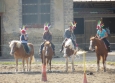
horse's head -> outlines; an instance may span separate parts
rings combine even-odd
[[[45,56],[48,56],[49,52],[49,50],[51,47],[51,43],[48,41],[47,40],[44,44],[44,48],[43,48]]]
[[[93,51],[95,46],[96,40],[95,42],[96,38],[97,37],[91,37],[90,39],[90,43],[89,50]]]
[[[14,41],[9,42],[9,46],[11,49],[10,54],[13,55],[17,48],[20,48],[21,44],[21,42],[13,40]]]
[[[64,51],[64,57],[65,57],[73,55],[74,51],[74,46],[71,39],[69,39],[65,42]]]

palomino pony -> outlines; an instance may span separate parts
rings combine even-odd
[[[41,56],[43,66],[44,65],[45,65],[49,66],[48,69],[48,71],[51,71],[51,64],[52,56],[54,55],[53,50],[51,46],[51,43],[49,41],[45,41],[44,45]],[[50,65],[48,65],[48,64],[49,64]]]
[[[100,62],[101,57],[102,58],[103,68],[104,68],[104,72],[106,72],[106,59],[108,55],[108,51],[106,47],[106,46],[103,41],[95,37],[91,37],[90,40],[90,45],[89,50],[93,50],[93,47],[95,47],[95,50],[97,58],[97,71],[99,71],[100,63],[99,65]]]
[[[74,72],[74,63],[75,55],[77,54],[77,50],[74,50],[74,46],[71,39],[69,39],[65,42],[64,49],[64,55],[63,56],[65,57],[66,61],[66,70],[65,70],[67,73],[68,69],[68,60],[71,56],[72,61],[71,59],[72,67],[72,72]]]
[[[34,59],[34,48],[32,44],[30,43],[28,43],[28,47],[29,46],[31,51],[29,52],[31,53],[27,54],[23,46],[20,41],[14,40],[10,42],[9,41],[9,46],[11,49],[10,54],[13,55],[16,61],[16,73],[18,70],[18,59],[22,59],[23,67],[23,71],[25,71],[25,61],[26,59],[27,67],[27,71],[31,71],[31,64]],[[30,60],[29,63],[30,64],[28,69],[28,60]]]

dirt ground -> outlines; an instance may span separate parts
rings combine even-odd
[[[0,65],[0,83],[43,83],[45,82],[41,81],[42,75],[41,76],[41,71],[42,69],[40,64],[32,64],[32,68],[31,72],[20,72],[22,71],[22,67],[23,66],[19,65],[19,72],[17,73],[15,73],[15,65]],[[76,64],[75,67],[75,72],[72,73],[71,70],[71,65],[69,65],[69,70],[68,72],[64,72],[65,68],[65,65],[61,64],[53,64],[52,67],[52,72],[47,72],[47,83],[83,83],[84,76],[83,65],[81,64]],[[96,72],[96,64],[86,64],[86,74],[87,83],[115,83],[115,68],[113,64],[113,66],[111,65],[107,65],[107,72],[103,72],[102,66],[101,64],[100,72]],[[87,73],[88,73],[91,72],[94,74],[92,75],[87,75]]]

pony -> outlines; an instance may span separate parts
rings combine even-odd
[[[103,66],[104,70],[105,73],[106,71],[106,59],[108,55],[108,51],[104,42],[101,40],[95,37],[91,37],[90,39],[90,43],[89,50],[94,50],[93,47],[95,48],[96,55],[97,59],[97,71],[99,71],[100,63],[100,59],[102,59]]]
[[[52,56],[54,55],[53,50],[51,46],[51,43],[49,41],[45,41],[44,46],[42,50],[41,58],[42,60],[42,64],[46,66],[47,64],[47,70],[50,71],[51,71],[51,64]],[[48,66],[48,64],[49,64],[49,65]]]
[[[34,57],[34,49],[33,44],[29,43],[28,44],[28,45],[30,49],[30,53],[28,55],[26,52],[23,45],[22,45],[20,41],[16,40],[11,40],[13,41],[9,42],[9,47],[11,48],[10,53],[10,54],[14,56],[16,63],[16,73],[18,70],[18,59],[22,59],[23,69],[24,72],[25,70],[25,61],[26,59],[27,67],[27,71],[31,71],[31,63],[35,60]],[[29,68],[28,65],[28,61],[29,63]]]
[[[66,67],[65,72],[69,71],[68,70],[68,60],[71,56],[72,69],[72,72],[74,72],[74,63],[75,55],[77,54],[77,50],[74,50],[74,46],[71,39],[67,39],[64,45],[64,55],[63,56],[66,60]]]

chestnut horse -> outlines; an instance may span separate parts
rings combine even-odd
[[[22,59],[23,69],[24,72],[25,70],[25,61],[26,59],[27,67],[27,71],[31,71],[31,64],[33,60],[34,62],[34,48],[32,44],[30,43],[28,43],[28,45],[30,49],[31,50],[29,54],[27,54],[25,50],[23,45],[22,45],[20,41],[15,40],[11,40],[13,41],[9,42],[9,46],[11,49],[10,54],[14,56],[16,63],[16,73],[18,70],[18,59]],[[30,60],[29,63],[30,64],[28,69],[28,60]]]
[[[74,72],[74,60],[76,56],[77,52],[77,50],[74,50],[74,46],[71,39],[69,39],[65,42],[64,49],[64,53],[63,57],[65,57],[66,61],[66,70],[65,70],[67,73],[68,69],[68,60],[71,56],[72,61],[71,59],[72,68],[72,72]]]
[[[100,64],[98,63],[100,63],[100,59],[102,59],[103,66],[104,70],[105,73],[106,71],[106,59],[108,55],[108,51],[104,42],[101,40],[95,37],[91,37],[90,39],[90,43],[89,50],[93,50],[93,47],[95,47],[95,50],[97,58],[97,71],[99,71]]]
[[[44,46],[42,50],[41,58],[42,60],[42,64],[44,65],[50,66],[47,68],[49,72],[50,70],[51,72],[51,64],[52,56],[54,55],[53,50],[51,46],[51,43],[49,41],[45,41]],[[48,64],[49,64],[50,65],[48,65]]]

